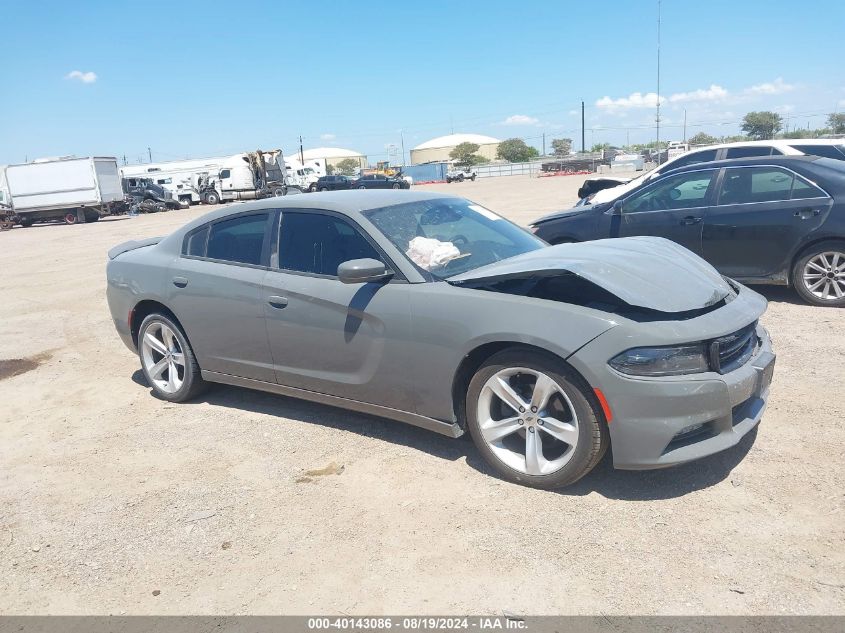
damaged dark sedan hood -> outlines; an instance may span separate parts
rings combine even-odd
[[[715,304],[734,294],[732,288],[712,266],[687,249],[667,239],[656,237],[630,237],[558,245],[539,249],[448,278],[449,283],[461,286],[476,286],[507,280],[551,277],[569,274],[577,276],[605,290],[630,305],[665,313],[679,313],[702,309]]]

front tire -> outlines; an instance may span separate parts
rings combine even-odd
[[[487,463],[509,481],[541,489],[554,489],[572,484],[590,472],[601,459],[609,444],[609,436],[602,412],[588,386],[580,376],[558,359],[536,351],[513,348],[497,353],[484,363],[470,382],[466,399],[466,423],[475,444]]]
[[[791,272],[791,282],[798,293],[804,300],[812,305],[834,307],[845,307],[845,242],[837,240],[830,240],[814,245],[802,254],[795,263]]]
[[[138,337],[138,349],[143,373],[154,394],[159,398],[173,402],[182,402],[192,399],[208,386],[202,379],[200,369],[190,345],[181,328],[170,317],[160,313],[153,313],[145,318],[140,327]]]

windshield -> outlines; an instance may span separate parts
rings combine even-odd
[[[363,214],[412,262],[419,268],[443,279],[546,246],[544,242],[507,220],[485,208],[463,199],[456,198],[418,201],[368,211]]]

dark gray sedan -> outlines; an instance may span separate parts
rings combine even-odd
[[[262,200],[213,211],[165,237],[125,243],[109,251],[107,298],[117,331],[129,349],[139,354],[144,375],[156,396],[177,403],[197,396],[211,381],[303,398],[410,423],[456,438],[468,430],[484,458],[508,480],[547,489],[570,484],[590,471],[610,446],[616,467],[632,469],[665,467],[709,455],[733,445],[761,421],[775,362],[767,332],[757,323],[767,304],[759,294],[723,277],[696,255],[665,239],[644,237],[550,246],[490,210],[457,197],[422,192],[354,191]]]

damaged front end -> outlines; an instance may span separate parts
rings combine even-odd
[[[553,301],[586,307],[622,316],[635,321],[684,320],[695,318],[724,306],[736,297],[738,286],[732,286],[711,266],[690,251],[666,239],[653,237],[634,237],[554,246],[534,251],[453,277],[448,280],[452,285]]]

